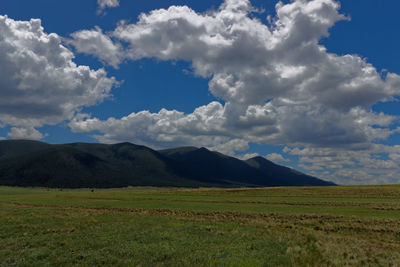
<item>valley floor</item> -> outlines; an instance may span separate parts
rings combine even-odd
[[[397,266],[400,262],[400,186],[392,186],[271,188],[249,189],[178,189],[136,188],[97,190],[84,189],[74,190],[35,189],[0,187],[0,266],[79,265],[90,266],[100,265],[183,266],[366,266]]]

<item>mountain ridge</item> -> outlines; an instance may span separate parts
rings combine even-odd
[[[154,150],[148,147],[127,142],[115,144],[81,143],[59,144],[49,144],[37,141],[19,140],[2,140],[0,144],[0,185],[17,186],[32,186],[66,188],[96,187],[101,188],[136,186],[204,187],[253,187],[276,186],[328,186],[334,184],[276,164],[262,157],[255,157],[245,161],[203,148],[191,147],[182,147],[160,150]]]

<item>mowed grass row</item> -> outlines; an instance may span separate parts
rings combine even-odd
[[[400,263],[400,186],[365,186],[361,187],[326,187],[235,189],[173,189],[139,188],[96,190],[85,189],[73,190],[37,189],[0,187],[0,265],[32,266],[55,265],[91,265],[194,266],[292,266],[348,265],[395,266]]]

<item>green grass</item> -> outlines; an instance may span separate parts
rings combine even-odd
[[[135,188],[94,190],[86,189],[70,190],[40,189],[0,187],[0,266],[25,266],[68,265],[91,266],[99,265],[132,266],[317,266],[344,266],[395,266],[400,263],[400,186],[335,187],[238,189],[179,189]]]

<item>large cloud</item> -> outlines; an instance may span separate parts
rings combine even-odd
[[[338,55],[330,53],[319,43],[320,39],[329,35],[329,29],[338,21],[347,19],[338,12],[340,4],[333,0],[296,0],[288,4],[280,2],[276,5],[276,17],[271,20],[271,25],[266,25],[250,14],[256,9],[246,0],[226,0],[217,11],[200,14],[186,6],[173,6],[141,15],[135,24],[120,23],[113,33],[102,38],[109,40],[114,39],[129,45],[123,49],[126,59],[137,60],[144,58],[156,58],[162,60],[181,60],[190,61],[195,74],[210,79],[209,90],[216,97],[224,101],[224,106],[213,103],[197,109],[191,114],[163,110],[156,114],[145,112],[134,113],[123,118],[103,121],[93,118],[77,119],[70,125],[74,131],[99,131],[105,134],[98,139],[113,141],[131,140],[164,146],[179,143],[205,145],[211,147],[249,142],[324,148],[333,150],[339,149],[371,151],[374,141],[386,138],[397,131],[391,128],[397,117],[374,113],[371,108],[377,102],[390,100],[400,93],[400,76],[389,72],[384,79],[376,68],[358,55]],[[74,33],[72,42],[78,45],[83,39],[87,40],[90,31],[97,40],[101,31],[96,30]],[[108,46],[103,49],[108,56],[112,50]],[[118,62],[116,56],[108,63]],[[200,109],[206,116],[199,115]],[[245,148],[242,144],[238,150]]]
[[[175,111],[170,111],[163,109],[158,113],[152,113],[145,111],[134,113],[120,119],[110,118],[105,121],[102,121],[96,118],[78,117],[71,121],[70,126],[74,131],[90,132],[95,130],[107,133],[103,136],[96,136],[102,142],[111,143],[124,140],[156,147],[163,147],[166,143],[170,146],[179,145],[192,145],[195,137],[199,144],[210,147],[231,140],[231,135],[224,126],[224,108],[219,102],[213,102],[205,106],[196,109],[192,114],[186,115],[182,112]]]
[[[108,78],[106,72],[102,69],[95,71],[86,66],[78,66],[72,61],[74,54],[61,44],[61,39],[56,33],[48,34],[44,32],[39,19],[33,19],[29,21],[16,21],[5,16],[0,16],[0,124],[16,126],[10,133],[9,137],[39,139],[44,136],[32,128],[48,124],[53,124],[70,119],[84,106],[89,106],[100,102],[110,94],[110,90],[116,82],[113,78]]]

